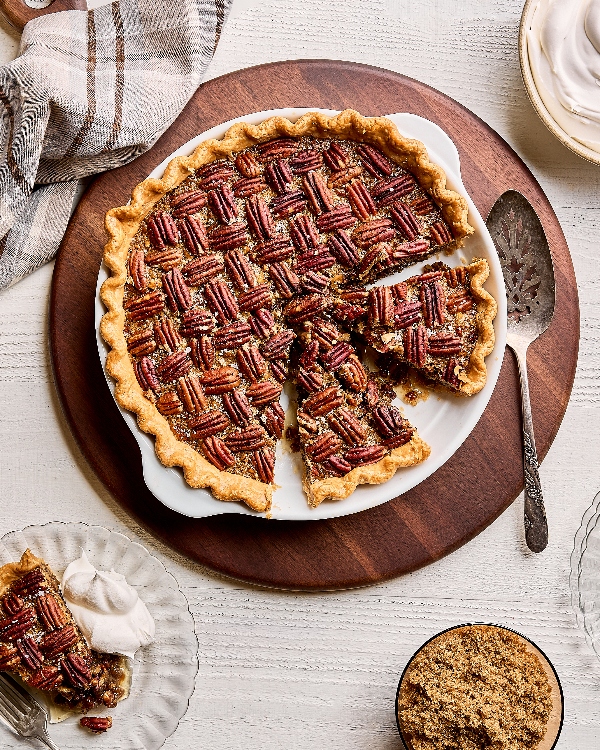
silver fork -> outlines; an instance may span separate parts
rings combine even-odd
[[[46,711],[39,702],[32,697],[26,690],[8,675],[0,672],[0,716],[20,735],[24,737],[35,737],[52,750],[60,750],[51,740],[47,733],[47,726],[48,716]]]

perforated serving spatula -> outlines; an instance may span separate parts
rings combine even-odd
[[[554,314],[555,298],[555,280],[550,248],[539,218],[529,201],[519,192],[510,189],[499,197],[489,213],[486,223],[499,255],[506,287],[508,320],[507,343],[516,355],[520,376],[522,400],[524,452],[524,516],[526,543],[533,552],[541,552],[548,544],[548,529],[539,474],[529,394],[526,359],[527,347],[548,328]]]

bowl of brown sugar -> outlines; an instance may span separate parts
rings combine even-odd
[[[409,661],[401,677],[396,696],[396,719],[399,731],[407,750],[551,750],[556,745],[563,723],[563,694],[556,671],[543,652],[524,636],[502,626],[483,624],[467,624],[451,628],[435,636],[424,644]]]

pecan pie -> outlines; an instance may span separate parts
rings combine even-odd
[[[113,707],[129,693],[130,671],[124,656],[100,654],[90,649],[74,620],[61,594],[58,581],[46,563],[27,550],[19,562],[7,564],[0,568],[0,670],[14,674],[30,687],[41,691],[50,698],[53,716],[62,718],[70,712],[85,712],[97,706]]]
[[[269,509],[273,487],[276,445],[283,433],[285,416],[278,400],[287,379],[298,383],[300,436],[307,470],[305,484],[310,504],[348,496],[359,483],[380,483],[390,478],[399,466],[413,465],[427,458],[430,450],[392,404],[393,394],[382,378],[366,371],[353,336],[359,335],[368,295],[364,286],[437,253],[456,249],[473,229],[468,225],[466,200],[446,188],[444,171],[430,162],[422,143],[401,137],[393,123],[385,118],[364,118],[349,109],[334,118],[311,112],[294,123],[277,116],[256,127],[242,122],[232,127],[221,141],[204,141],[189,158],[174,158],[161,180],[146,180],[134,190],[130,205],[108,211],[106,223],[110,238],[104,258],[113,275],[103,284],[102,298],[108,308],[100,331],[111,347],[106,368],[117,382],[115,396],[120,405],[136,413],[141,429],[156,436],[156,454],[166,466],[181,466],[191,487],[209,487],[220,500],[242,500],[257,511]]]

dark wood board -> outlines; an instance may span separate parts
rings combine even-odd
[[[521,191],[537,209],[551,246],[556,276],[556,312],[549,330],[529,349],[528,364],[538,455],[543,459],[557,433],[568,402],[575,373],[579,336],[579,312],[577,290],[570,254],[557,219],[539,184],[513,150],[485,123],[449,97],[418,82],[385,70],[352,63],[319,60],[279,62],[235,72],[202,85],[179,118],[152,150],[129,165],[98,177],[83,197],[71,221],[56,262],[51,300],[51,347],[56,383],[68,422],[85,456],[114,497],[137,521],[170,546],[211,569],[248,582],[293,589],[329,589],[366,585],[402,574],[435,561],[473,538],[503,512],[521,491],[523,486],[519,382],[513,354],[506,352],[498,383],[487,409],[472,434],[454,456],[430,478],[401,497],[362,513],[330,520],[303,522],[273,521],[242,515],[226,515],[193,520],[166,509],[144,486],[138,446],[109,394],[97,354],[94,332],[95,286],[105,240],[103,217],[107,209],[127,202],[132,188],[169,154],[195,135],[226,120],[254,111],[285,107],[355,108],[366,116],[405,111],[424,116],[442,126],[459,147],[464,184],[484,218],[499,195],[510,187]]]

